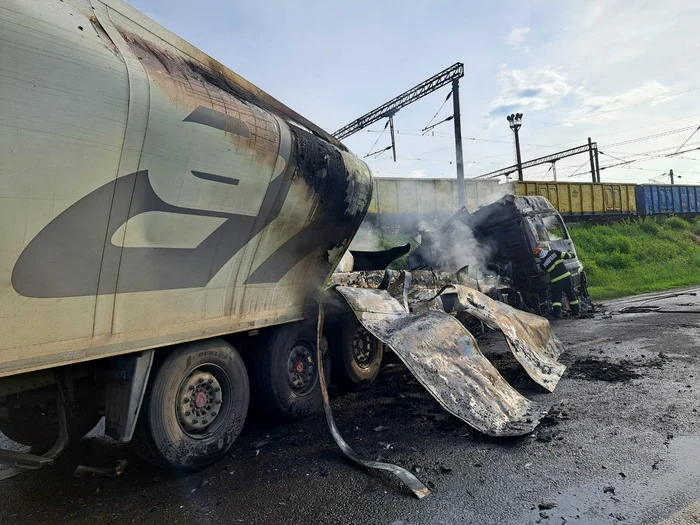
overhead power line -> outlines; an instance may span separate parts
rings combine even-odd
[[[579,170],[589,163],[589,160],[587,160],[582,164],[573,172],[570,175],[566,176],[570,178],[576,176]],[[580,174],[583,175],[589,175],[587,174]]]
[[[652,158],[645,159],[641,158],[628,160],[616,159],[622,162],[620,164],[616,164],[604,166],[601,166],[600,169],[601,170],[628,165],[632,163],[643,162],[648,162],[652,160],[656,160],[656,158]],[[658,157],[657,158],[670,158],[687,152],[700,150],[700,147],[698,147],[672,153]],[[608,156],[613,157],[601,151],[598,153]]]
[[[438,115],[452,95],[452,91],[450,91],[443,102],[441,106],[422,131],[423,131],[427,130]]]
[[[432,125],[428,126],[424,128],[424,132],[426,132],[434,128],[440,124],[453,120],[454,116],[452,115]]]
[[[623,152],[615,151],[614,153],[617,155],[635,157],[633,156],[646,155],[657,153],[673,150],[674,146],[659,148],[658,149],[643,151],[645,152]],[[696,143],[693,143],[693,145],[700,145],[700,141]],[[679,152],[680,155],[684,152]],[[606,150],[609,152],[612,150]]]
[[[628,162],[623,159],[617,157],[606,153],[600,150],[599,149],[599,154],[607,156],[624,163],[626,162]]]
[[[679,133],[693,129],[697,130],[698,128],[695,126],[690,126],[681,128],[659,133],[641,137],[638,137],[624,141],[619,142],[606,145],[606,147],[612,147],[624,145],[639,142],[670,135]]]
[[[384,148],[375,152],[369,153],[368,154],[363,157],[366,158],[367,158],[371,156],[374,156],[375,158],[385,152],[392,149],[392,147],[391,145]]]
[[[368,153],[365,156],[365,158],[371,155],[373,155],[372,151],[375,147],[383,135],[387,128],[389,124],[389,121],[387,121],[382,131],[377,139],[370,149]],[[381,150],[384,151],[386,150]]]
[[[596,134],[596,138],[599,140],[600,138],[622,134],[643,129],[657,127],[674,122],[685,120],[693,119],[697,120],[700,116],[700,115],[692,115],[690,116],[682,117],[645,125],[618,131],[602,134]],[[556,147],[579,142],[579,139],[553,144],[552,147]]]
[[[692,137],[700,130],[700,126],[699,125],[682,145],[681,145],[675,153],[678,153],[679,150],[685,146]]]
[[[454,135],[436,132],[430,135],[425,135],[422,133],[413,133],[410,131],[422,131],[420,130],[416,130],[402,131],[397,129],[396,133],[401,135],[410,136],[449,139],[454,140]],[[462,137],[462,140],[466,140],[482,142],[505,144],[512,144],[513,141],[489,139],[474,137]],[[525,145],[535,147],[540,147],[545,148],[554,147],[551,145],[546,145],[527,143],[521,142],[521,145]],[[362,131],[369,133],[381,133],[383,131],[368,129]]]

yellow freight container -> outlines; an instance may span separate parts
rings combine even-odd
[[[368,212],[372,214],[407,213],[417,213],[421,214],[443,212],[455,212],[458,208],[458,201],[457,180],[453,178],[432,178],[428,179],[384,177],[374,177],[374,193]],[[465,183],[467,207],[471,212],[482,205],[490,203],[502,194],[499,181],[491,180],[472,181],[468,180]]]
[[[537,195],[546,197],[559,212],[565,216],[631,215],[636,214],[635,184],[605,183],[586,183],[539,181],[514,182],[516,194],[520,196]]]

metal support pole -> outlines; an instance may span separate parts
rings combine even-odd
[[[594,153],[595,163],[595,167],[597,182],[600,183],[601,181],[600,176],[599,155],[598,149],[596,146]]]
[[[596,173],[594,163],[594,157],[592,145],[592,141],[590,137],[588,137],[588,145],[589,153],[590,165],[592,180],[593,183],[597,182],[596,177]]]
[[[556,164],[556,162],[552,162],[553,179],[555,183],[557,181]]]
[[[674,174],[672,168],[669,173],[670,177],[670,181],[671,185],[674,185]]]
[[[389,119],[390,129],[391,141],[392,145],[393,157],[394,162],[396,162],[396,155],[395,138],[394,131],[393,114]]]
[[[464,176],[463,151],[462,148],[461,121],[459,95],[459,83],[458,79],[453,79],[452,84],[452,90],[455,142],[457,175],[458,197],[459,207],[466,207],[466,192]]]
[[[518,175],[518,180],[523,182],[524,178],[523,177],[522,164],[520,148],[519,139],[519,131],[516,127],[514,131],[515,136],[516,154],[517,165]]]

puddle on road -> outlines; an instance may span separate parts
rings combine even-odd
[[[648,458],[648,472],[644,479],[633,479],[637,476],[629,476],[623,479],[615,472],[615,478],[577,486],[558,494],[543,498],[542,502],[554,502],[557,507],[542,511],[538,508],[523,515],[511,524],[553,524],[574,523],[578,525],[596,525],[612,523],[655,524],[697,500],[700,487],[700,436],[673,438],[666,449]],[[532,502],[536,505],[541,502]]]

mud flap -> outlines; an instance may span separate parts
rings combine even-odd
[[[493,329],[503,333],[514,356],[534,381],[552,393],[567,367],[557,361],[562,349],[562,344],[553,331],[549,322],[544,318],[514,308],[504,303],[495,300],[469,287],[458,285],[452,285],[444,288],[439,295],[455,294],[457,300],[453,307],[454,311],[464,311],[480,320]]]
[[[336,290],[342,295],[364,327],[396,353],[415,377],[448,412],[485,434],[493,436],[516,436],[531,433],[540,421],[542,410],[511,387],[481,352],[474,338],[459,321],[447,313],[433,310],[412,314],[385,290],[368,289],[337,286]]]

